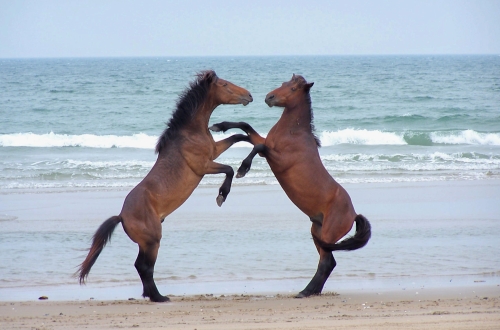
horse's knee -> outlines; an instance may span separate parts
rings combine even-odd
[[[227,166],[229,167],[226,170],[226,180],[231,179],[234,177],[234,170],[231,166]]]

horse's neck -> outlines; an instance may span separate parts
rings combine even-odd
[[[279,121],[279,126],[286,129],[296,131],[303,131],[311,132],[311,111],[310,106],[306,104],[301,103],[294,106],[284,108],[282,115]]]
[[[196,112],[188,126],[191,129],[204,132],[208,129],[208,125],[211,115],[215,109],[219,105],[214,102],[204,102]]]

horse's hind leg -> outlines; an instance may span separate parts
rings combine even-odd
[[[314,276],[306,288],[299,293],[295,298],[300,298],[307,297],[313,295],[317,295],[321,293],[325,283],[336,265],[336,262],[331,252],[325,250],[320,247],[316,241],[314,241],[317,250],[320,256],[320,258],[317,270]],[[313,222],[311,230],[312,232],[317,234],[321,232],[322,227],[321,223],[323,218],[321,216],[321,220],[318,224],[317,219],[311,218]]]
[[[154,281],[153,277],[154,271],[154,267],[156,260],[159,247],[159,242],[154,244],[149,244],[145,246],[139,246],[139,253],[135,263],[136,268],[143,284],[143,297],[149,297],[151,301],[156,302],[165,302],[171,300],[166,296],[162,296],[159,292]]]
[[[326,251],[318,247],[320,255],[320,259],[317,270],[314,276],[306,288],[299,293],[295,298],[300,298],[307,297],[313,295],[317,295],[321,294],[324,285],[336,265],[336,262],[331,252]]]
[[[151,301],[158,302],[162,302],[169,301],[169,297],[163,296],[159,293],[153,278],[155,265],[162,235],[161,220],[151,216],[144,216],[144,218],[140,219],[130,215],[130,211],[122,216],[124,220],[122,223],[125,231],[130,238],[139,245],[139,252],[135,263],[135,267],[141,279],[143,286],[143,297],[149,297]]]

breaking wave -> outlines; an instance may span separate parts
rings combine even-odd
[[[335,131],[324,131],[317,133],[323,146],[330,146],[344,144],[367,145],[419,145],[426,146],[439,144],[456,145],[500,145],[500,133],[482,133],[472,130],[428,132],[386,132],[378,130],[354,129],[349,128]],[[126,136],[114,135],[102,135],[86,134],[76,135],[58,134],[52,132],[44,134],[26,133],[0,134],[0,147],[76,147],[99,148],[129,148],[154,149],[157,141],[158,137],[140,133]],[[215,141],[223,139],[236,132],[218,133],[213,134]],[[247,143],[241,142],[234,145],[234,147],[252,147]]]

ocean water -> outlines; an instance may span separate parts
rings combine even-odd
[[[154,152],[155,143],[175,107],[176,100],[198,71],[214,68],[218,75],[250,90],[255,101],[246,107],[227,105],[216,108],[210,123],[226,120],[249,122],[264,136],[279,118],[282,109],[268,107],[263,101],[266,94],[296,73],[315,83],[311,91],[315,128],[323,146],[320,150],[323,161],[332,176],[342,183],[395,182],[494,179],[500,178],[500,56],[349,56],[345,57],[264,57],[78,59],[0,59],[0,190],[44,189],[132,188],[147,174],[156,159]],[[277,184],[264,159],[256,158],[252,170],[245,178],[234,181],[234,185]],[[237,167],[250,149],[250,144],[240,143],[221,156],[218,161]],[[221,175],[205,177],[201,185],[220,184]],[[239,131],[235,130],[214,135],[217,140]]]
[[[268,108],[263,101],[266,94],[296,73],[315,83],[311,91],[315,127],[322,144],[319,154],[334,179],[348,186],[358,211],[368,216],[375,230],[372,239],[366,248],[337,257],[338,266],[326,288],[336,289],[335,282],[352,287],[379,278],[393,284],[396,279],[434,276],[447,281],[458,276],[497,280],[500,273],[498,235],[500,229],[499,208],[494,201],[500,177],[500,56],[370,56],[309,57],[136,58],[76,59],[0,59],[0,274],[0,300],[17,299],[19,291],[53,287],[76,290],[76,281],[71,275],[82,260],[92,234],[104,219],[119,212],[124,195],[146,175],[156,160],[154,148],[179,96],[199,70],[213,69],[222,77],[250,90],[255,101],[247,106],[225,105],[216,109],[210,121],[247,121],[264,136],[281,115],[281,108]],[[251,170],[244,179],[235,179],[230,197],[221,209],[215,207],[216,188],[224,180],[222,175],[205,176],[195,198],[172,214],[164,224],[162,245],[155,276],[163,293],[209,293],[216,286],[220,292],[246,292],[251,284],[268,282],[267,290],[302,290],[317,266],[317,254],[309,236],[309,222],[285,197],[265,161],[256,156]],[[118,227],[110,246],[106,248],[90,274],[90,286],[106,287],[132,285],[134,294],[140,294],[140,283],[133,265],[138,249]],[[399,191],[388,194],[390,200],[379,200],[392,186],[437,185],[434,196],[400,196]],[[218,161],[237,168],[251,147],[241,142],[222,154]],[[375,196],[362,196],[365,187],[384,185]],[[255,194],[249,202],[242,198],[242,192]],[[218,140],[239,131],[213,135]],[[398,209],[399,213],[389,216],[384,208]],[[454,196],[454,187],[468,194]]]

